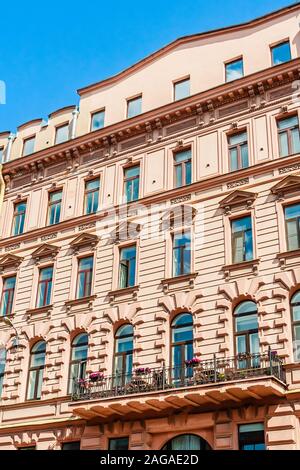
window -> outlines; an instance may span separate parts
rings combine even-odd
[[[36,446],[26,446],[24,447],[18,447],[18,450],[21,451],[34,451],[36,450]]]
[[[131,287],[135,286],[136,278],[136,245],[130,245],[132,246],[125,247],[120,249],[119,277],[119,288],[124,288]]]
[[[142,113],[142,96],[138,96],[138,97],[131,99],[127,100],[127,118],[131,118],[138,115]]]
[[[289,40],[273,47],[271,47],[272,61],[272,65],[279,65],[279,64],[287,62],[291,60],[291,53]]]
[[[31,350],[30,358],[30,362],[28,382],[27,398],[28,400],[39,399],[41,398],[41,394],[42,388],[43,378],[45,363],[46,343],[44,341],[40,341],[33,346]]]
[[[16,278],[16,276],[10,276],[12,277],[3,278],[3,286],[1,302],[1,306],[0,315],[3,316],[7,316],[11,314],[12,313],[12,309],[14,297]]]
[[[198,436],[194,435],[190,435],[186,434],[187,435],[183,435],[177,436],[165,444],[165,446],[161,449],[165,451],[167,450],[172,451],[207,450],[211,450],[211,448],[207,442],[202,438]]]
[[[128,450],[129,444],[129,438],[127,437],[123,437],[121,438],[109,439],[109,449],[107,450]]]
[[[235,308],[234,313],[235,335],[235,348],[238,355],[243,353],[252,355],[249,359],[243,359],[238,361],[239,368],[244,368],[258,366],[259,362],[259,358],[255,355],[259,354],[258,318],[257,307],[256,303],[252,301],[246,301],[241,303]]]
[[[2,394],[2,392],[4,377],[6,361],[6,351],[5,347],[1,347],[0,352],[0,398]]]
[[[91,131],[92,131],[104,128],[105,111],[103,110],[101,111],[99,111],[92,114],[91,123]]]
[[[231,224],[232,234],[232,257],[233,263],[238,263],[253,260],[253,246],[252,225],[252,221],[251,216],[248,216],[233,220],[232,220]]]
[[[193,319],[191,314],[187,313],[183,313],[176,316],[171,325],[171,354],[172,372],[172,376],[175,381],[175,383],[179,381],[183,381],[186,376],[192,376],[192,368],[187,368],[185,362],[185,361],[193,359]]]
[[[230,63],[225,64],[225,68],[226,82],[229,82],[240,78],[244,76],[243,60],[242,58],[237,60],[229,62]]]
[[[300,360],[300,291],[299,291],[294,294],[294,295],[291,300],[292,319],[293,335],[294,346],[295,356],[295,360],[299,362]]]
[[[115,345],[114,368],[114,372],[116,381],[119,385],[123,385],[129,381],[130,381],[132,373],[133,349],[133,328],[131,324],[127,324],[120,327],[117,331],[115,335]]]
[[[48,206],[48,225],[52,225],[56,224],[60,222],[61,209],[62,197],[62,192],[60,189],[59,191],[51,192],[49,193]]]
[[[229,155],[230,163],[230,171],[235,171],[243,168],[247,168],[249,166],[248,147],[248,142],[247,131],[242,132],[228,136]]]
[[[239,450],[249,451],[254,450],[265,450],[264,426],[262,423],[256,423],[254,424],[247,424],[239,426]]]
[[[285,208],[285,221],[286,229],[287,243],[287,247],[288,251],[300,249],[300,203],[298,204],[290,205]]]
[[[97,178],[95,179],[86,181],[85,184],[85,204],[84,202],[85,210],[85,214],[91,214],[96,213],[98,209],[99,197],[100,180],[101,179]]]
[[[53,278],[53,266],[49,266],[40,269],[39,274],[38,289],[36,307],[39,308],[49,305],[50,305],[51,301],[52,284]]]
[[[173,235],[173,277],[180,276],[180,275],[189,274],[191,271],[191,242],[190,231],[184,231]]]
[[[295,154],[300,152],[300,141],[299,126],[298,115],[293,115],[295,116],[290,116],[284,119],[277,120],[278,135],[279,145],[279,153],[280,157],[284,157]]]
[[[187,97],[190,96],[190,78],[188,78],[174,83],[174,100],[176,101]]]
[[[0,165],[3,161],[4,153],[4,147],[0,147]]]
[[[23,144],[23,148],[22,155],[25,156],[33,153],[34,152],[35,140],[35,136],[24,140]]]
[[[139,188],[140,170],[140,166],[138,165],[136,166],[129,167],[124,169],[124,190],[125,202],[131,202],[139,199]]]
[[[80,450],[80,441],[74,441],[72,442],[68,442],[62,443],[62,450]]]
[[[65,124],[56,128],[55,143],[55,144],[59,144],[64,142],[68,140],[69,138],[69,124]]]
[[[69,393],[72,393],[74,381],[80,379],[86,379],[86,368],[88,352],[88,335],[85,333],[81,333],[76,336],[73,340],[71,347],[71,356],[69,378]]]
[[[78,260],[77,286],[76,298],[78,299],[90,296],[92,288],[93,264],[94,259],[92,255],[88,257],[82,258]]]
[[[176,188],[191,184],[192,180],[192,166],[191,153],[191,149],[190,149],[179,152],[174,153],[174,159],[175,181],[175,186]]]
[[[14,235],[19,235],[23,233],[24,231],[24,227],[26,211],[26,201],[21,202],[17,203],[14,206],[13,226],[12,233]]]

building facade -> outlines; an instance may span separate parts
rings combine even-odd
[[[245,24],[179,39],[114,77],[79,90],[80,107],[70,106],[51,113],[47,122],[37,119],[19,126],[17,133],[0,133],[5,191],[1,214],[0,265],[1,314],[0,319],[1,363],[0,368],[0,450],[9,449],[179,449],[250,449],[291,450],[300,448],[300,352],[300,148],[299,123],[300,37],[299,33],[300,3]]]

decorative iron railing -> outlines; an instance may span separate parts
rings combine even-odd
[[[101,373],[97,374],[92,374],[90,378],[74,380],[74,384],[72,396],[72,400],[79,400],[98,399],[167,390],[189,387],[208,384],[214,384],[231,381],[239,381],[257,377],[268,376],[272,376],[285,383],[285,374],[282,361],[273,350],[263,354],[240,354],[234,357],[228,358],[217,358],[215,354],[211,360],[196,361],[193,365],[183,367],[167,368],[163,367],[159,369],[155,368],[151,369],[147,367],[135,370],[130,374],[117,373],[111,376],[105,376]]]

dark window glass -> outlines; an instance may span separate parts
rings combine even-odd
[[[14,276],[10,276],[12,277],[3,278],[3,285],[1,302],[1,306],[0,315],[3,316],[7,316],[11,314],[12,313],[12,309],[14,297],[15,289],[16,277]]]
[[[180,276],[180,275],[189,274],[191,271],[191,238],[189,230],[184,232],[178,233],[173,235],[173,277]]]
[[[52,284],[53,276],[53,266],[49,266],[44,268],[40,269],[39,274],[38,289],[36,307],[38,308],[50,305],[51,301]]]
[[[117,331],[115,335],[115,345],[114,368],[115,380],[118,385],[123,385],[131,380],[132,372],[133,350],[133,328],[131,324],[127,324],[120,327]]]
[[[27,446],[25,447],[19,447],[18,450],[21,451],[34,451],[36,450],[36,446]]]
[[[93,255],[89,257],[79,259],[78,264],[77,283],[76,299],[87,297],[91,295],[92,286],[93,266],[93,260],[94,262]]]
[[[294,356],[295,361],[299,362],[300,360],[300,290],[293,295],[293,296],[291,300],[292,320],[293,334],[293,339],[295,343],[294,354],[295,358]]]
[[[97,178],[92,180],[86,181],[85,186],[85,214],[89,214],[96,213],[98,209],[99,198],[100,180],[101,179]]]
[[[91,131],[92,131],[103,128],[104,127],[105,111],[103,110],[101,111],[99,111],[92,114],[91,127]]]
[[[248,147],[248,141],[247,132],[243,132],[228,136],[229,151],[230,165],[230,171],[235,171],[243,168],[247,168],[249,166]]]
[[[225,63],[226,78],[226,82],[229,82],[240,78],[244,76],[243,61],[243,59],[239,59],[226,64]]]
[[[191,148],[174,154],[174,158],[175,180],[175,186],[176,188],[191,184],[192,178],[192,167],[191,152]]]
[[[24,227],[26,211],[26,201],[22,201],[24,202],[16,203],[14,206],[14,210],[13,227],[12,234],[14,235],[18,235],[23,233],[24,231]]]
[[[203,439],[195,435],[190,435],[186,434],[186,435],[177,436],[171,440],[164,446],[162,450],[176,451],[203,450],[211,450],[211,448],[207,442]]]
[[[284,157],[295,154],[300,152],[300,142],[299,125],[298,116],[294,115],[287,118],[278,120],[277,123],[278,130],[279,148],[279,153],[281,157]]]
[[[142,113],[142,96],[140,96],[133,99],[128,100],[127,103],[127,118],[130,118],[138,115]]]
[[[88,352],[88,335],[85,333],[81,333],[75,337],[72,343],[71,350],[71,356],[69,378],[69,393],[72,393],[74,382],[79,379],[86,379],[86,367]]]
[[[254,424],[247,424],[239,426],[239,449],[248,451],[251,450],[265,450],[264,426],[262,423],[256,423]]]
[[[123,437],[121,438],[109,439],[109,450],[128,450],[129,444],[129,438],[127,437]]]
[[[187,97],[190,96],[190,79],[188,78],[174,83],[174,100],[176,101]]]
[[[28,400],[37,399],[41,398],[41,394],[42,388],[43,378],[45,363],[46,343],[44,341],[40,341],[33,346],[31,350],[30,360],[30,364],[28,381],[27,398]]]
[[[234,313],[235,338],[236,344],[236,354],[247,354],[252,356],[247,359],[241,359],[238,364],[239,368],[245,368],[259,366],[259,347],[258,324],[257,304],[252,301],[246,301],[241,303],[235,308]]]
[[[251,216],[247,216],[242,218],[236,219],[231,221],[232,231],[232,255],[233,263],[238,263],[246,261],[253,260],[253,246],[252,223]]]
[[[291,54],[290,45],[289,41],[287,41],[282,43],[271,48],[272,58],[272,64],[275,65],[281,64],[291,60]]]
[[[80,450],[80,441],[75,441],[71,442],[66,442],[62,444],[62,450]]]
[[[288,251],[300,249],[300,204],[296,204],[285,207],[285,221],[286,227],[287,243],[287,247]]]
[[[186,367],[185,361],[193,359],[193,319],[191,314],[187,313],[182,313],[175,317],[171,325],[171,349],[172,371],[172,376],[175,383],[180,382],[184,383],[184,379],[192,376],[193,373],[191,368]]]
[[[129,202],[137,200],[139,197],[139,188],[140,170],[140,166],[138,165],[139,166],[128,167],[130,168],[125,168],[124,173],[124,192],[125,202]]]
[[[135,285],[136,273],[136,245],[130,245],[132,246],[125,247],[120,250],[120,254],[119,277],[119,287],[122,288],[132,287]]]

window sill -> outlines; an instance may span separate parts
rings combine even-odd
[[[78,306],[82,306],[86,307],[90,309],[92,308],[93,302],[97,296],[98,295],[93,295],[89,296],[77,299],[70,300],[64,303],[67,309],[67,311],[69,311],[74,307]]]
[[[139,289],[139,285],[134,285],[136,286],[129,287],[113,290],[108,293],[109,299],[110,297],[110,302],[112,302],[114,301],[116,297],[125,296],[132,296],[132,297],[135,301],[137,297],[137,293]]]
[[[296,250],[287,251],[287,252],[278,253],[277,256],[276,256],[279,261],[280,266],[283,270],[286,266],[286,260],[288,259],[295,258],[299,258],[300,256],[300,249],[296,249]],[[298,260],[297,261],[298,263]]]
[[[258,266],[260,262],[260,259],[256,259],[252,260],[223,266],[222,269],[223,273],[224,271],[225,278],[226,280],[230,279],[230,276],[232,272],[240,270],[251,270],[253,274],[257,275],[258,273]]]
[[[53,308],[53,306],[51,303],[50,305],[46,305],[46,306],[29,309],[26,312],[27,315],[31,317],[31,316],[35,316],[40,314],[44,314],[49,315],[51,312]]]
[[[194,287],[194,283],[195,279],[198,275],[198,272],[194,273],[190,273],[169,278],[164,279],[161,281],[163,288],[163,290],[166,294],[169,290],[170,286],[180,283],[188,283],[188,285],[192,290]]]

